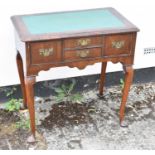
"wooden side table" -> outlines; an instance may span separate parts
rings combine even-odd
[[[14,16],[11,18],[15,28],[16,36],[17,60],[17,64],[23,95],[24,105],[29,108],[31,126],[31,130],[34,136],[35,134],[35,119],[34,96],[34,91],[33,87],[36,81],[36,77],[41,70],[47,70],[53,67],[67,66],[82,69],[89,65],[99,62],[102,64],[99,92],[102,96],[105,77],[106,68],[108,60],[114,63],[122,63],[125,74],[125,82],[120,109],[120,122],[122,122],[124,117],[125,106],[130,87],[133,77],[133,69],[132,67],[134,58],[134,54],[136,39],[136,35],[139,30],[131,23],[113,8],[102,8],[100,9],[94,9],[77,11],[63,12],[51,13],[24,15]]]

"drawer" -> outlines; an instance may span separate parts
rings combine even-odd
[[[119,34],[121,35],[116,35],[106,36],[105,39],[105,48],[104,55],[106,56],[110,56],[125,55],[129,55],[131,51],[132,41],[132,35],[128,34]]]
[[[90,49],[75,50],[64,51],[64,61],[70,61],[74,60],[72,61],[84,59],[94,58],[101,57],[102,49],[103,48],[88,48]]]
[[[93,46],[101,45],[102,43],[102,37],[98,36],[96,37],[84,37],[80,38],[68,39],[64,40],[64,47],[65,49],[72,48],[79,48]]]
[[[30,52],[31,64],[37,64],[48,63],[52,63],[61,61],[61,41],[49,41],[45,42],[34,42],[30,44]]]

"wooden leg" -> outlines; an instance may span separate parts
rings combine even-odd
[[[34,137],[35,137],[35,115],[34,100],[34,87],[33,87],[35,83],[35,77],[25,77],[25,84],[27,97],[27,101],[30,117],[30,121],[31,131]]]
[[[124,66],[125,75],[125,79],[123,92],[121,105],[120,110],[120,121],[121,125],[124,118],[125,107],[127,100],[128,95],[130,88],[131,82],[132,84],[133,76],[133,70],[132,66]]]
[[[23,66],[23,62],[20,54],[18,53],[17,52],[16,60],[18,71],[19,76],[20,80],[21,86],[23,97],[23,99],[24,107],[27,108],[27,104],[26,93],[25,86],[24,75]]]
[[[99,95],[102,96],[103,94],[103,90],[105,79],[105,77],[106,73],[105,75],[106,71],[107,62],[102,62],[101,72],[100,79],[99,91]]]

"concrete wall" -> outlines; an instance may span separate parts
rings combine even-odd
[[[155,47],[155,43],[154,39],[155,31],[154,26],[155,28],[154,15],[155,15],[154,2],[153,0],[146,1],[146,0],[141,1],[129,0],[69,0],[14,0],[12,1],[10,0],[0,1],[0,86],[5,86],[9,85],[18,84],[19,80],[17,72],[16,65],[15,57],[16,53],[14,41],[14,37],[13,26],[10,20],[10,16],[17,14],[24,14],[44,12],[81,9],[94,8],[107,7],[107,6],[116,8],[120,12],[140,28],[140,32],[137,39],[136,53],[135,62],[134,68],[143,68],[148,67],[155,66],[155,54],[144,55],[143,48],[150,47]],[[71,69],[67,67],[54,68],[47,72],[40,72],[37,81],[62,78],[69,77],[85,75],[90,74],[96,74],[100,72],[100,64],[96,64],[92,66],[89,66],[85,69],[80,71],[76,68]],[[108,71],[116,71],[122,69],[120,64],[114,65],[110,63],[108,65]]]

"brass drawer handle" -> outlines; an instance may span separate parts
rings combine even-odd
[[[53,55],[54,51],[53,48],[46,48],[48,49],[41,48],[43,49],[39,49],[39,52],[40,56],[46,57],[52,55]]]
[[[90,44],[91,42],[91,40],[89,39],[80,39],[77,41],[77,45],[80,46],[86,46]]]
[[[125,41],[113,41],[112,44],[112,48],[120,49],[120,48],[124,47],[125,43]]]
[[[77,51],[77,56],[79,56],[81,58],[85,58],[89,56],[90,51],[88,50],[80,50],[82,51]]]

